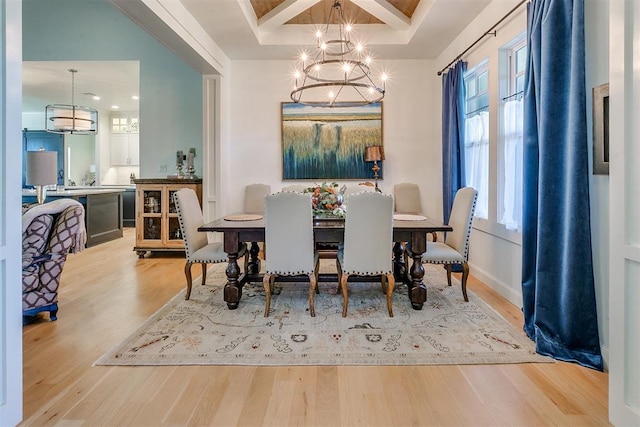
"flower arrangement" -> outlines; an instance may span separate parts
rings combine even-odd
[[[341,188],[338,183],[334,182],[329,183],[323,182],[322,184],[309,187],[304,190],[304,193],[312,193],[312,204],[314,215],[325,215],[329,213],[335,216],[342,217],[345,215],[345,210],[343,204],[344,198],[344,194],[346,190],[346,186],[344,184]]]

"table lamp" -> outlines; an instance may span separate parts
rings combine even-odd
[[[365,161],[374,162],[372,169],[374,173],[375,191],[381,192],[378,186],[378,173],[380,169],[377,162],[385,159],[383,146],[370,146],[366,148],[365,157]]]
[[[38,204],[43,204],[46,198],[46,185],[57,185],[57,151],[27,151],[26,156],[26,184],[36,186],[36,191]]]

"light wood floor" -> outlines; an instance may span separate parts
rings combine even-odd
[[[402,426],[406,425],[469,426],[608,426],[608,375],[568,363],[504,365],[380,367],[92,367],[94,361],[129,334],[184,286],[183,257],[159,254],[139,260],[134,251],[134,231],[127,228],[125,237],[69,256],[63,275],[59,299],[60,311],[56,322],[43,321],[24,327],[24,425],[109,426],[213,425],[218,426],[247,425]],[[522,323],[520,310],[503,299],[472,277],[468,287],[520,328]]]

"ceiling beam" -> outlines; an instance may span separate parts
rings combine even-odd
[[[258,20],[258,26],[261,31],[271,31],[275,29],[319,2],[321,0],[285,0]]]
[[[380,20],[395,30],[406,30],[410,28],[411,20],[386,0],[350,0],[355,4]]]

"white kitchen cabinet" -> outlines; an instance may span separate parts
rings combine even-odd
[[[111,113],[111,126],[110,149],[111,159],[110,164],[113,166],[139,166],[139,120],[137,112],[133,113],[122,112],[124,113]]]
[[[113,166],[139,166],[139,134],[135,133],[112,133],[110,138],[111,164]]]

